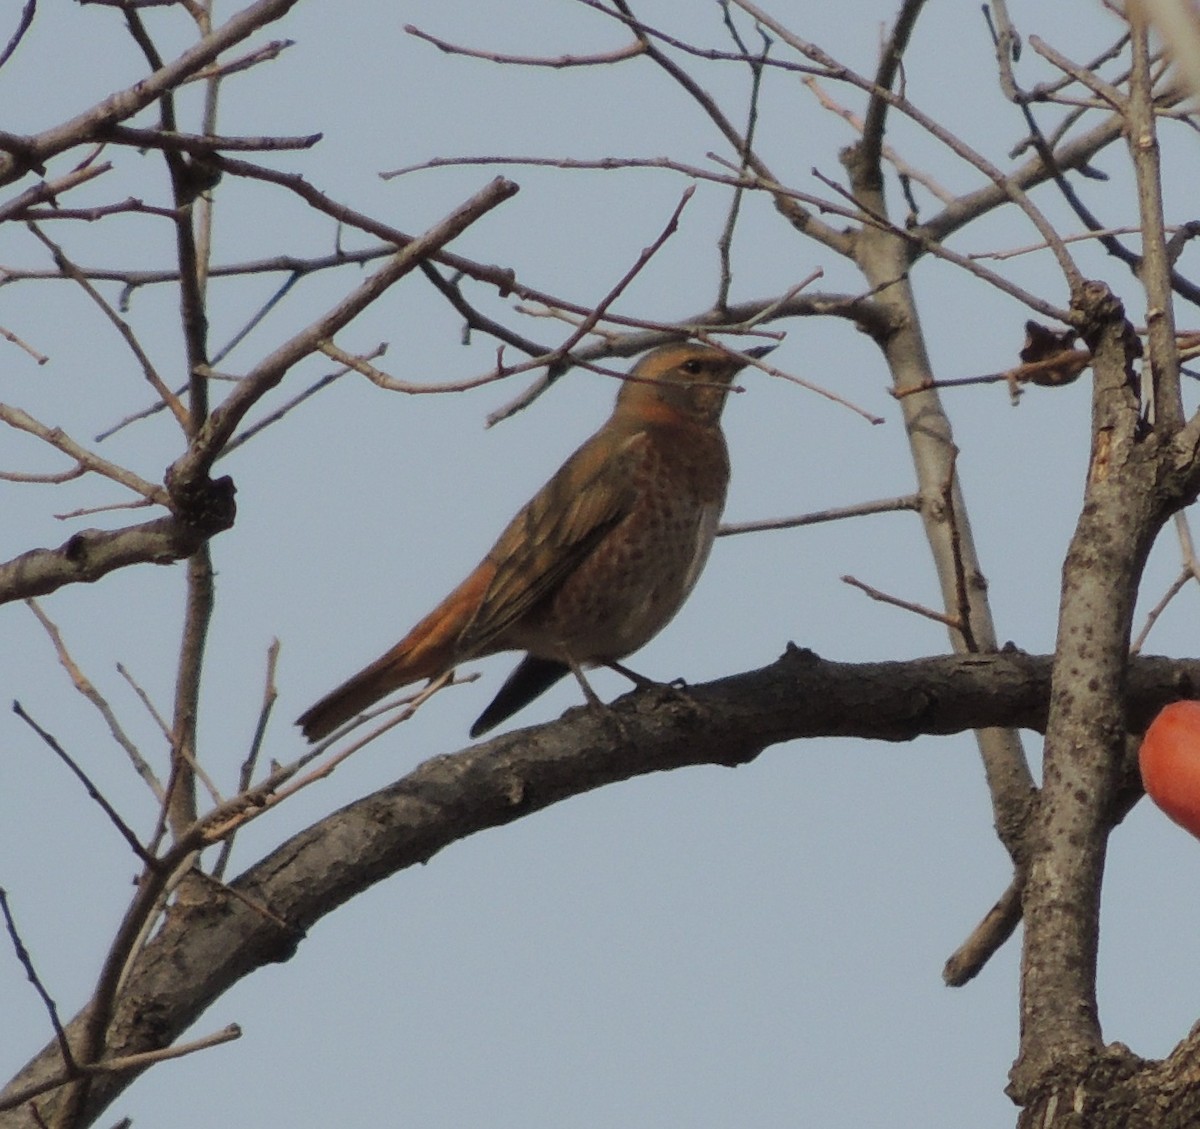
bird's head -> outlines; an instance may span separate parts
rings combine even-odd
[[[659,347],[642,356],[624,382],[617,399],[615,414],[640,417],[674,416],[705,424],[714,424],[718,421],[733,378],[745,365],[745,361],[715,348],[695,343],[682,343]],[[769,353],[774,345],[745,350],[746,355],[757,359]]]

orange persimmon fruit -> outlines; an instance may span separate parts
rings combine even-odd
[[[1200,701],[1185,700],[1169,704],[1160,711],[1146,731],[1139,752],[1139,767],[1146,792],[1172,820],[1200,839]]]

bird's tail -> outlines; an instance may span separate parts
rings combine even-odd
[[[510,675],[491,703],[470,729],[470,737],[476,738],[494,727],[528,704],[571,671],[567,664],[556,660],[541,658],[531,654],[526,656]]]
[[[457,643],[473,617],[481,599],[479,570],[420,622],[393,648],[310,707],[297,721],[309,742],[318,741],[389,693],[417,681],[438,677],[472,654],[459,654]]]

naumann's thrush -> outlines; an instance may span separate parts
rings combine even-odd
[[[644,355],[621,386],[611,417],[568,460],[512,521],[473,572],[394,647],[307,710],[297,721],[310,741],[319,740],[387,694],[418,680],[438,678],[466,660],[510,650],[527,653],[470,731],[474,738],[508,718],[568,673],[590,666],[613,664],[642,647],[672,619],[692,589],[709,555],[725,500],[730,468],[719,420],[732,379],[745,362],[717,349],[691,343],[663,346]],[[764,346],[745,353],[758,359],[771,349]]]

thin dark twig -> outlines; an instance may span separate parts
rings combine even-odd
[[[99,134],[105,140],[120,144],[206,155],[218,151],[291,151],[311,148],[322,140],[322,133],[299,136],[267,136],[239,137],[186,134],[160,129],[144,129],[115,125]]]
[[[875,89],[870,98],[863,126],[862,159],[871,168],[879,167],[889,103],[880,93],[891,90],[902,64],[904,54],[925,0],[905,0],[889,38],[883,49],[874,82]]]
[[[274,639],[268,648],[266,673],[262,705],[248,754],[241,767],[237,791],[240,795],[249,789],[260,754],[270,716],[277,698],[277,690],[275,678],[280,646],[279,639]],[[234,843],[235,832],[231,832],[222,842],[219,854],[212,872],[212,878],[220,882],[226,870]]]
[[[484,314],[467,301],[459,284],[459,274],[452,280],[446,279],[431,261],[420,263],[420,268],[430,282],[446,299],[453,308],[464,318],[464,344],[468,344],[469,332],[476,330],[483,332],[523,352],[528,356],[541,356],[551,351],[550,347],[523,336]]]
[[[31,956],[22,941],[9,905],[7,894],[4,888],[0,886],[0,906],[17,959],[25,969],[27,977],[39,995],[47,1011],[68,1075],[76,1072],[77,1066],[64,1028],[59,1017],[55,1001],[50,995],[35,968]]]
[[[718,241],[720,272],[717,296],[714,304],[717,309],[727,308],[732,282],[732,268],[731,259],[734,234],[746,188],[739,185],[733,192],[724,228]],[[759,100],[764,69],[763,63],[768,55],[772,40],[760,29],[763,42],[760,60],[750,62],[751,80],[749,103],[744,139],[745,148],[741,155],[743,173],[748,163],[748,158],[753,149],[759,114]],[[722,3],[723,20],[732,38],[742,52],[749,55],[731,16],[727,0]]]
[[[976,653],[980,649],[971,624],[971,602],[964,562],[958,510],[954,503],[954,490],[958,449],[952,446],[945,480],[941,489],[942,507],[949,529],[949,540],[954,571],[958,629],[962,637],[963,649],[969,653]]]
[[[301,274],[293,272],[277,289],[265,303],[252,315],[241,329],[236,332],[224,346],[215,352],[208,364],[212,366],[218,365],[248,336],[288,293],[300,279]]]
[[[270,426],[277,422],[299,405],[353,370],[352,365],[344,365],[336,371],[329,373],[315,381],[307,388],[288,400],[278,408],[236,434],[225,446],[218,457],[217,461],[223,459]],[[386,351],[386,345],[381,345],[366,357],[377,357]]]
[[[142,845],[137,836],[81,768],[52,735],[35,722],[18,702],[13,702],[13,712],[31,728],[52,750],[84,786],[90,798],[98,804],[141,861],[149,868],[155,868],[157,861],[153,855]]]
[[[744,138],[728,119],[712,96],[683,68],[651,41],[650,32],[633,14],[627,0],[614,0],[615,11],[596,5],[590,5],[610,16],[621,19],[646,47],[648,56],[676,82],[698,105],[739,156],[761,181],[779,184],[778,179],[760,157],[748,149]],[[774,193],[774,201],[777,209],[792,225],[810,237],[843,254],[848,252],[850,239],[848,235],[820,221],[809,211],[784,194]],[[760,25],[771,26],[769,20],[759,19]]]
[[[0,53],[0,67],[4,66],[12,56],[32,24],[36,10],[37,0],[26,0],[18,25],[5,47]]]
[[[492,413],[489,422],[497,418],[507,418],[531,404],[565,369],[564,364],[570,356],[571,351],[605,316],[610,307],[667,241],[677,230],[681,214],[694,195],[695,185],[688,185],[663,229],[650,244],[642,249],[634,263],[601,300],[597,305],[586,313],[572,334],[547,356],[534,359],[533,363],[549,365],[546,376],[527,389],[507,405]]]
[[[141,200],[131,197],[123,201],[86,208],[47,207],[43,208],[30,207],[20,212],[20,218],[40,222],[67,220],[81,220],[91,223],[111,215],[128,214],[147,215],[174,220],[176,209],[147,205]]]

